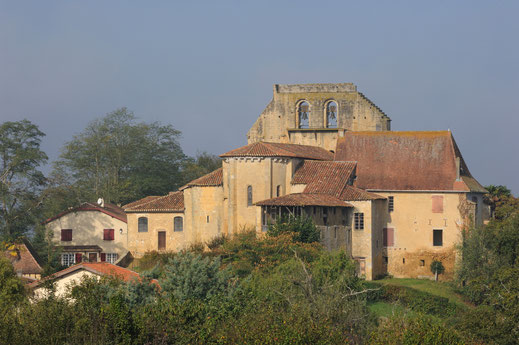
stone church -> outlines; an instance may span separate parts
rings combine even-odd
[[[484,189],[472,176],[450,131],[391,132],[391,119],[351,83],[326,84],[274,85],[273,98],[248,132],[248,145],[221,154],[222,167],[164,196],[150,196],[124,206],[128,224],[128,248],[137,259],[147,251],[177,251],[195,243],[206,243],[215,237],[253,229],[261,234],[279,217],[286,215],[301,215],[310,217],[321,231],[321,242],[329,249],[346,249],[357,263],[359,274],[370,280],[388,273],[396,277],[431,277],[430,265],[433,260],[440,260],[446,268],[446,278],[452,273],[456,258],[455,245],[460,242],[462,230],[474,223],[479,224],[488,219],[488,209],[483,202]]]

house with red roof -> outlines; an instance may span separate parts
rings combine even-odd
[[[77,207],[69,209],[44,221],[45,228],[52,234],[52,243],[60,248],[62,266],[68,266],[83,262],[98,262],[119,263],[128,253],[127,216],[123,209],[115,205],[106,203],[101,198],[98,203],[84,203]]]
[[[66,295],[70,288],[81,283],[85,278],[94,278],[99,279],[102,277],[110,277],[121,280],[125,282],[138,281],[142,281],[142,277],[137,273],[131,270],[106,262],[84,262],[70,266],[65,269],[47,277],[29,284],[28,287],[33,291],[33,296],[37,299],[46,297],[51,291],[46,283],[51,281],[53,284],[54,292],[57,297],[61,297]],[[158,285],[157,280],[152,280],[151,282]]]
[[[18,277],[22,278],[24,281],[31,282],[40,279],[43,270],[41,266],[39,257],[29,241],[25,238],[19,238],[16,242],[11,244],[4,250],[3,254],[11,263]]]

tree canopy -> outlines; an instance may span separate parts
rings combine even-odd
[[[161,125],[157,123],[139,123],[133,113],[124,108],[120,108],[90,123],[81,133],[77,135],[63,147],[61,157],[54,165],[54,175],[65,174],[69,181],[70,185],[75,185],[79,190],[80,197],[84,200],[94,200],[102,196],[107,202],[124,203],[149,195],[161,195],[177,189],[184,182],[181,175],[182,165],[186,158],[178,141],[181,133],[170,125]]]
[[[39,167],[47,161],[47,156],[40,148],[41,139],[44,135],[37,126],[26,120],[14,122],[5,122],[0,125],[0,232],[6,238],[13,238],[24,233],[34,220],[34,214],[40,203],[39,195],[46,182],[45,178]]]

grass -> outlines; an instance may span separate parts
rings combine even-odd
[[[463,306],[467,306],[468,304],[460,295],[455,292],[453,287],[448,283],[441,282],[437,282],[430,280],[421,279],[401,278],[387,278],[377,281],[383,284],[388,284],[402,286],[412,288],[429,293],[433,295],[444,297],[448,298],[450,302]]]
[[[382,301],[378,301],[376,302],[372,302],[368,304],[368,309],[372,312],[378,317],[384,317],[389,318],[396,314],[408,313],[411,311],[399,304],[390,303]]]

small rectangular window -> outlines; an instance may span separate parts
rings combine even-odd
[[[423,267],[425,266],[425,260],[420,260],[420,266]]]
[[[364,228],[364,214],[362,213],[355,213],[354,216],[354,228],[357,230],[363,230]]]
[[[252,206],[253,204],[253,191],[252,186],[249,185],[247,188],[247,206]]]
[[[394,210],[394,197],[392,196],[388,196],[388,212],[393,212]]]
[[[74,264],[75,262],[75,254],[73,253],[63,253],[61,256],[61,262],[62,266],[69,266]]]
[[[104,229],[103,236],[103,240],[108,241],[113,241],[114,239],[114,229]]]
[[[433,246],[443,246],[443,230],[433,230]]]
[[[61,232],[61,241],[72,241],[72,229],[62,229]]]
[[[106,262],[108,262],[113,264],[117,261],[118,257],[118,254],[116,253],[106,253]]]

